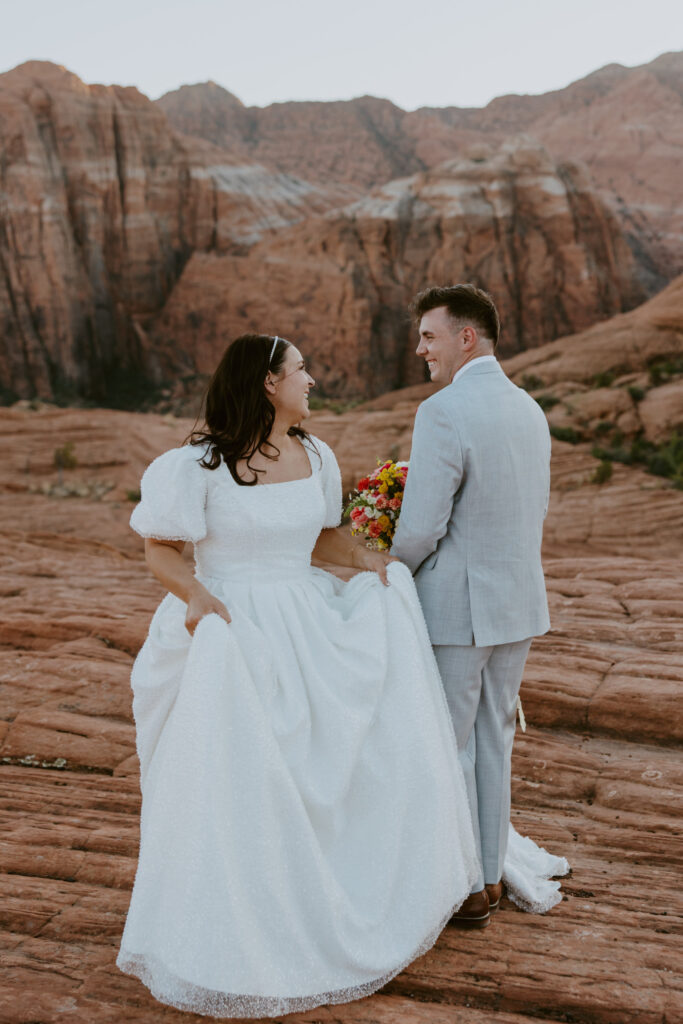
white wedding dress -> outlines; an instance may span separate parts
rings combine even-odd
[[[185,447],[163,453],[146,470],[131,525],[143,536],[194,542],[197,577],[228,606],[232,624],[213,614],[201,620],[192,639],[184,627],[186,605],[169,593],[157,609],[131,675],[143,799],[139,862],[117,966],[141,979],[159,1001],[192,1012],[221,1017],[264,1017],[350,1000],[372,993],[430,946],[476,880],[477,866],[466,795],[448,711],[411,574],[401,563],[390,564],[388,589],[375,573],[360,573],[346,583],[309,563],[320,529],[339,525],[341,504],[340,474],[332,450],[316,439],[319,455],[307,444],[311,475],[300,480],[247,487],[236,484],[225,464],[211,472],[198,465],[204,449]],[[542,911],[556,902],[558,884],[545,879],[566,870],[566,864],[512,833],[513,889],[526,904]]]

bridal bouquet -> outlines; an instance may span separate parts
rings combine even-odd
[[[399,518],[409,463],[388,461],[383,463],[378,459],[378,468],[373,472],[359,481],[354,495],[349,495],[350,501],[345,511],[351,517],[351,529],[353,534],[364,534],[369,538],[366,546],[384,551],[390,547]]]

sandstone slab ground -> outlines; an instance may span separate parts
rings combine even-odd
[[[447,926],[434,948],[376,995],[358,1003],[291,1016],[288,1020],[311,1024],[524,1024],[533,1020],[615,1024],[672,1024],[683,1019],[683,974],[681,967],[683,837],[680,692],[683,681],[683,495],[665,482],[623,466],[602,486],[590,482],[595,461],[585,449],[556,444],[545,557],[553,631],[533,644],[522,691],[529,728],[517,737],[513,763],[513,810],[515,827],[571,860],[572,875],[563,882],[563,902],[545,917],[523,914],[506,901],[486,932],[467,934]],[[162,590],[144,569],[141,541],[126,526],[143,466],[157,453],[181,442],[191,424],[158,416],[43,408],[0,410],[4,460],[0,483],[4,563],[0,591],[0,1024],[145,1024],[206,1019],[158,1005],[139,982],[118,972],[115,960],[136,865],[140,797],[129,679],[130,667]],[[402,458],[409,453],[411,410],[409,403],[399,409],[315,415],[311,429],[338,448],[346,483],[395,445]],[[71,440],[78,464],[59,479],[52,460],[54,448]]]

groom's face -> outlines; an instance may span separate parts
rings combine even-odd
[[[445,307],[438,307],[425,313],[420,321],[419,330],[420,340],[415,354],[424,358],[429,369],[431,381],[437,383],[450,383],[455,373],[466,360],[466,354],[462,345],[462,330],[458,330]]]

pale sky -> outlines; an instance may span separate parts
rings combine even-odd
[[[107,4],[89,0],[1,0],[0,72],[33,58],[62,64],[90,83],[134,85],[153,99],[184,84],[213,80],[237,95],[245,104],[262,106],[279,101],[348,99],[365,94],[388,98],[407,110],[422,106],[484,106],[491,98],[508,93],[540,93],[559,88],[612,61],[631,66],[649,62],[663,52],[683,49],[683,15],[680,0],[494,0],[334,0],[118,0]]]

